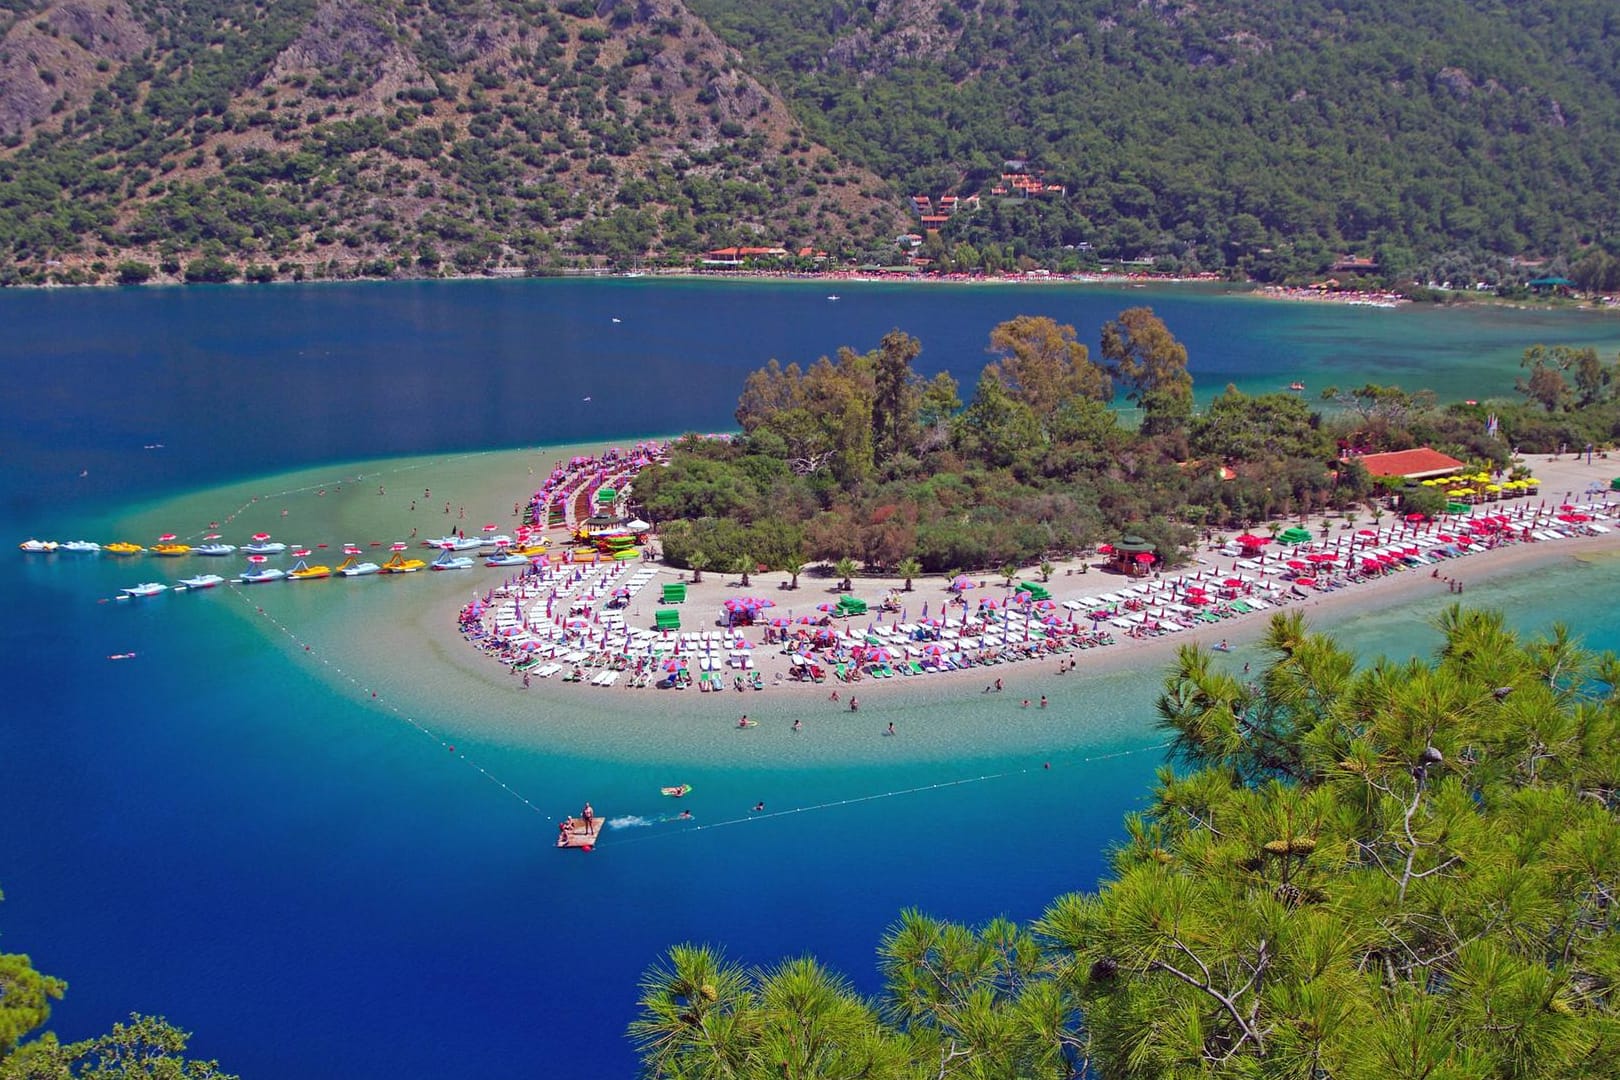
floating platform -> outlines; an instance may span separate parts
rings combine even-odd
[[[603,824],[602,817],[594,817],[589,824],[582,818],[573,817],[566,819],[570,827],[567,832],[559,831],[556,847],[590,849],[597,843]]]

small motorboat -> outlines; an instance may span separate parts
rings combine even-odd
[[[430,564],[430,569],[435,571],[469,569],[476,563],[472,557],[453,555],[452,550],[447,548],[443,553]]]
[[[19,544],[19,549],[24,552],[33,553],[48,553],[55,552],[60,545],[55,541],[43,541],[35,539],[30,539]]]
[[[280,554],[286,551],[287,544],[275,541],[256,541],[241,547],[242,552],[249,555],[267,555]]]
[[[225,580],[222,576],[214,574],[204,574],[182,579],[177,584],[187,590],[192,590],[212,588],[220,584]]]
[[[692,789],[691,784],[683,784],[661,788],[661,794],[665,796],[679,798],[689,793]]]
[[[121,592],[125,595],[131,597],[146,597],[153,596],[168,590],[169,586],[165,584],[156,582],[145,582],[132,587],[123,588]]]
[[[499,551],[486,559],[484,565],[491,567],[525,565],[529,563],[529,557],[509,551]]]
[[[190,545],[179,543],[159,543],[152,546],[150,550],[155,554],[164,557],[177,557],[190,554],[192,550]]]
[[[237,549],[235,545],[216,542],[197,545],[192,549],[194,554],[205,556],[227,556],[235,553]]]
[[[444,537],[423,541],[421,546],[426,547],[457,551],[474,550],[483,546],[486,541],[477,537],[464,537],[453,535],[449,535]]]
[[[287,575],[286,571],[275,567],[257,567],[250,570],[244,571],[238,580],[245,584],[265,583],[284,579]]]
[[[1304,383],[1299,381],[1295,381],[1289,384],[1288,389],[1294,392],[1303,392],[1306,388]]]
[[[332,573],[331,568],[325,565],[309,566],[305,560],[301,559],[286,575],[291,580],[312,580],[330,577]]]
[[[107,553],[122,556],[138,554],[146,550],[143,546],[130,542],[119,541],[109,543],[103,546],[102,550]]]
[[[59,550],[70,553],[87,554],[98,554],[101,550],[101,544],[84,540],[75,540],[59,544]]]

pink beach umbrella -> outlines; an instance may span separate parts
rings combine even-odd
[[[159,542],[167,543],[172,542],[178,538],[173,532],[161,534],[159,537]]]
[[[256,542],[263,542],[269,540],[271,534],[264,532],[261,532],[253,534],[252,539]]]
[[[267,561],[267,556],[260,554],[255,554],[248,556],[248,562],[256,564],[261,564]]]

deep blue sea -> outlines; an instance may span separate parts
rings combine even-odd
[[[0,944],[70,982],[51,1024],[67,1040],[95,1034],[132,1011],[160,1013],[195,1033],[194,1050],[247,1077],[632,1076],[636,1059],[625,1037],[641,972],[674,942],[707,941],[752,964],[810,952],[875,991],[875,944],[906,906],[976,923],[1001,914],[1031,919],[1058,893],[1096,884],[1125,812],[1142,804],[1156,768],[1152,672],[1076,679],[1043,730],[1020,718],[1005,753],[978,743],[958,757],[936,752],[954,720],[979,718],[981,701],[912,703],[899,711],[905,731],[928,727],[935,751],[837,762],[788,754],[740,766],[703,739],[624,754],[555,748],[443,708],[423,720],[457,752],[346,690],[220,595],[138,605],[97,603],[137,574],[107,559],[32,558],[0,546],[0,665],[9,704],[0,723]],[[895,326],[921,339],[923,371],[950,370],[971,390],[993,325],[1018,313],[1053,315],[1094,346],[1100,325],[1126,307],[1150,304],[1188,346],[1200,392],[1387,381],[1478,399],[1510,392],[1520,352],[1538,341],[1618,348],[1620,323],[1600,317],[1508,311],[1375,310],[1266,302],[1203,288],[904,286],[805,283],[665,282],[645,279],[0,292],[0,536],[111,539],[170,499],[304,468],[369,469],[377,460],[728,428],[743,374],[770,358],[805,363],[846,344],[865,350]],[[1612,563],[1567,564],[1485,594],[1527,628],[1565,619],[1599,647],[1620,647]],[[512,793],[553,811],[591,797],[609,816],[653,818],[670,810],[651,792],[678,778],[702,821],[720,826],[760,799],[779,817],[706,829],[622,827],[588,857],[551,851],[552,826]],[[1337,632],[1365,652],[1427,650],[1432,599],[1344,621]],[[338,662],[345,643],[321,643]]]

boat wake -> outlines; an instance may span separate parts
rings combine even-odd
[[[606,822],[611,829],[620,829],[636,827],[647,827],[654,824],[653,820],[642,816],[630,815],[610,819]]]

